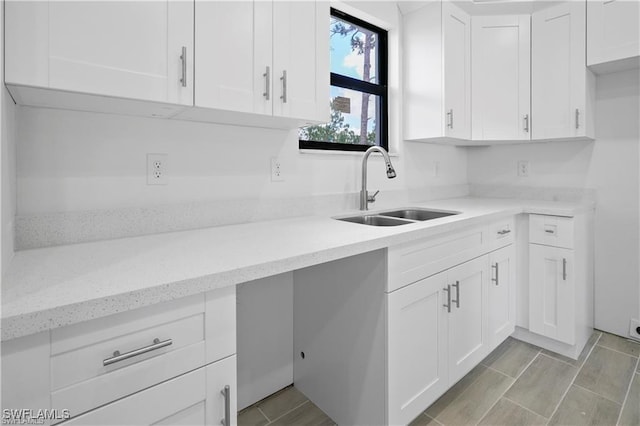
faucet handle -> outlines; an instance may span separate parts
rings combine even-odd
[[[367,197],[367,201],[370,202],[375,202],[375,199],[377,195],[380,191],[378,190],[372,195],[368,195]]]

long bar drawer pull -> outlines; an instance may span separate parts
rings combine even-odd
[[[503,229],[503,230],[496,232],[500,235],[505,235],[511,232],[511,230],[507,229]]]
[[[106,366],[147,353],[158,349],[172,345],[172,339],[161,341],[156,337],[151,345],[142,348],[136,349],[126,353],[122,354],[118,350],[114,351],[113,356],[104,360],[103,361],[103,366]]]
[[[562,271],[563,282],[564,281],[566,281],[567,277],[567,262],[566,258],[563,258]]]
[[[187,50],[186,46],[183,46],[181,52],[180,61],[181,59],[181,73],[182,73],[180,81],[182,85],[182,87],[187,87]]]
[[[499,264],[497,261],[493,266],[492,264],[492,268],[495,269],[495,278],[490,279],[493,281],[494,281],[496,286],[500,285],[499,284]]]
[[[231,424],[230,400],[231,397],[230,392],[230,386],[226,385],[222,391],[221,389],[221,393],[224,397],[225,409],[225,416],[222,420],[221,418],[220,424],[224,426],[230,426]]]

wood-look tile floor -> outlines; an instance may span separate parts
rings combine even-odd
[[[509,338],[412,422],[410,426],[515,425],[559,425],[640,426],[640,344],[611,334],[595,331],[578,360],[573,360],[526,343]],[[290,386],[241,411],[238,416],[238,426],[291,425],[335,425],[333,421],[294,387]]]

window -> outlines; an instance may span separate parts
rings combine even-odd
[[[331,121],[326,124],[306,127],[299,130],[299,149],[321,149],[351,151],[364,151],[375,144],[388,150],[387,79],[387,32],[371,24],[332,8],[329,25],[330,33],[330,100]]]

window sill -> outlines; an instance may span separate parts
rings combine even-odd
[[[308,154],[317,155],[341,155],[348,156],[361,157],[364,155],[364,151],[350,151],[330,150],[308,149],[298,149],[298,153],[308,155]],[[395,152],[388,152],[390,157],[399,158],[399,153]]]

